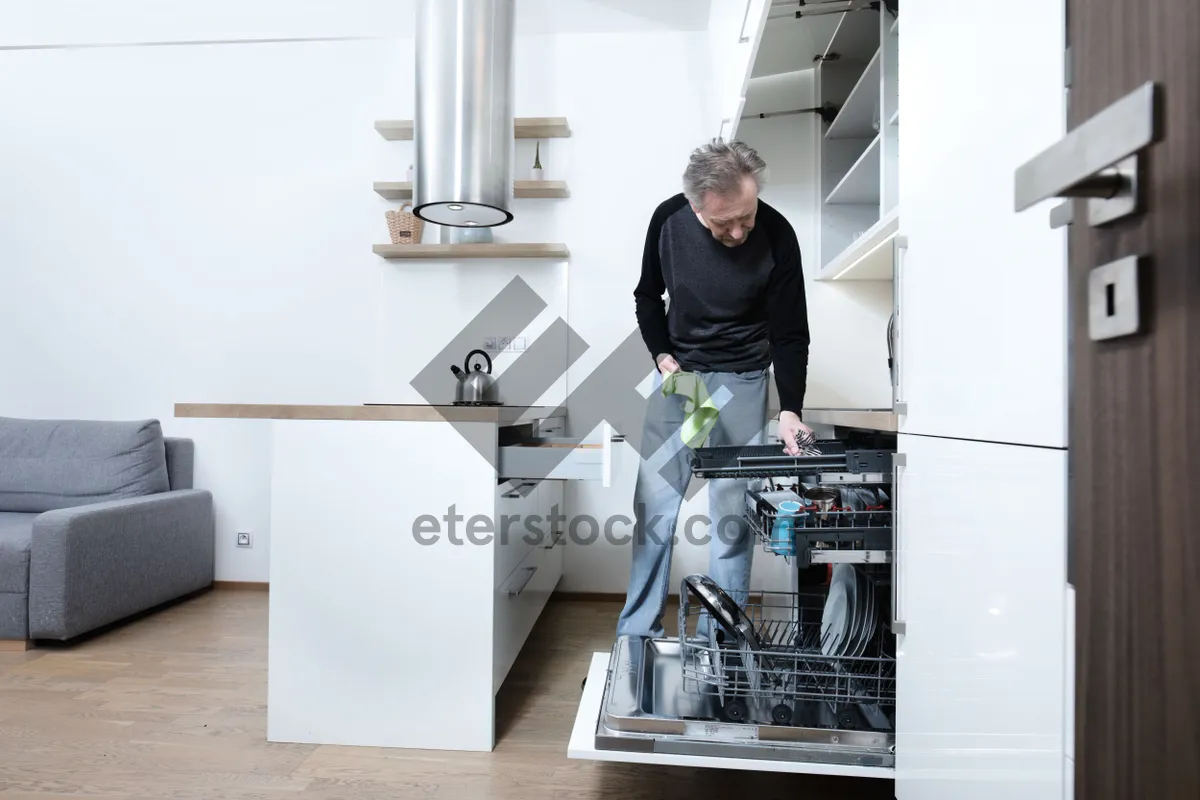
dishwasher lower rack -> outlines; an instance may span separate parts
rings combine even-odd
[[[837,729],[834,720],[819,727],[805,727],[797,721],[792,724],[723,721],[716,696],[683,689],[682,650],[677,638],[618,637],[611,653],[594,741],[597,750],[694,756],[725,759],[746,759],[875,768],[895,767],[895,737],[891,731]]]
[[[847,731],[866,731],[890,734],[894,730],[896,685],[895,639],[886,633],[884,592],[872,593],[854,621],[852,641],[836,642],[824,624],[825,594],[801,592],[763,592],[742,607],[763,648],[757,651],[743,647],[685,591],[680,600],[678,637],[683,691],[710,699],[724,722],[767,724]]]

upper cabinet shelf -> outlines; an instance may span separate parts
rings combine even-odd
[[[899,231],[899,209],[888,214],[853,242],[819,271],[816,281],[858,281],[891,280],[893,276],[892,244]]]
[[[515,118],[514,123],[514,137],[520,139],[567,138],[571,137],[571,130],[566,118],[558,117],[538,117],[534,118]],[[392,141],[413,139],[414,131],[414,120],[383,120],[375,122],[375,128],[383,138]]]
[[[878,50],[880,41],[878,13],[848,12],[842,14],[838,25],[824,53],[824,59],[836,58],[836,60],[865,62]]]
[[[538,199],[565,198],[570,196],[569,189],[565,181],[535,181],[519,180],[514,182],[514,190],[513,197],[518,198],[534,198]],[[391,200],[411,200],[413,196],[413,185],[408,182],[374,182],[374,191],[384,198]]]
[[[826,132],[826,137],[831,139],[848,138],[870,138],[876,134],[873,124],[879,101],[879,92],[881,73],[881,52],[878,48]]]
[[[881,138],[877,135],[871,143],[830,193],[824,202],[828,205],[856,205],[873,204],[877,206],[880,202],[881,157],[880,152]]]

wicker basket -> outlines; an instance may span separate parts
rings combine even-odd
[[[412,208],[412,204],[406,202],[399,211],[386,211],[386,217],[392,244],[416,244],[421,242],[425,221],[407,210]]]

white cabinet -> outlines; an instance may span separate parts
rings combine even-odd
[[[708,30],[709,40],[710,66],[712,71],[714,127],[713,136],[727,140],[734,138],[744,102],[749,79],[770,6],[770,0],[711,0]]]
[[[506,479],[479,450],[515,436],[508,427],[487,422],[321,420],[278,420],[272,423],[272,534],[267,737],[275,742],[488,751],[495,743],[494,699],[562,575],[564,540],[553,535],[564,521],[550,519],[555,502],[562,509],[563,481],[544,480],[545,473]],[[556,464],[549,451],[565,454],[580,479],[601,480],[603,446],[580,448],[545,439],[526,443],[529,450],[547,453],[546,471]]]
[[[515,488],[503,483],[499,496],[503,514],[509,513],[511,525],[504,541],[498,543],[498,552],[507,546],[523,556],[497,585],[493,603],[494,625],[493,648],[493,691],[499,690],[562,575],[565,538],[558,533],[563,529],[562,523],[553,519],[552,505],[556,504],[561,515],[562,486],[560,481],[547,480],[539,482],[519,482]]]
[[[899,107],[904,117],[899,154],[900,232],[907,244],[896,286],[899,293],[899,398],[908,404],[900,430],[927,435],[1061,447],[1066,445],[1067,336],[1064,232],[1050,229],[1047,214],[1013,212],[1013,171],[1064,132],[1064,15],[1062,2],[1016,0],[990,12],[964,8],[960,0],[929,0],[906,5],[899,59]]]
[[[1055,800],[1063,796],[1064,703],[1066,452],[1057,450],[901,435],[897,446],[906,463],[897,472],[898,513],[897,606],[906,631],[897,644],[897,715],[896,772],[898,800],[1010,800]]]
[[[513,574],[536,545],[540,534],[536,528],[531,531],[526,528],[534,522],[534,518],[538,513],[538,481],[517,480],[501,482],[497,489],[495,523],[495,540],[494,583],[497,590],[511,581]]]

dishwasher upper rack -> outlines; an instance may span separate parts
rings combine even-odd
[[[745,493],[746,507],[743,516],[750,530],[766,552],[794,561],[797,568],[806,568],[814,564],[854,563],[859,564],[886,564],[892,561],[894,515],[888,490],[881,487],[846,485],[827,487],[843,494],[853,491],[869,493],[870,501],[844,499],[826,512],[800,498],[802,514],[790,517],[791,535],[782,542],[773,535],[778,515],[775,501],[780,495],[794,496],[790,486],[782,492],[772,488],[748,488]]]
[[[872,481],[889,482],[892,471],[892,451],[885,449],[851,448],[842,440],[817,440],[813,445],[820,451],[819,455],[790,456],[783,452],[782,444],[713,447],[697,448],[692,454],[691,469],[695,476],[705,478],[755,479],[843,473],[873,476]]]

